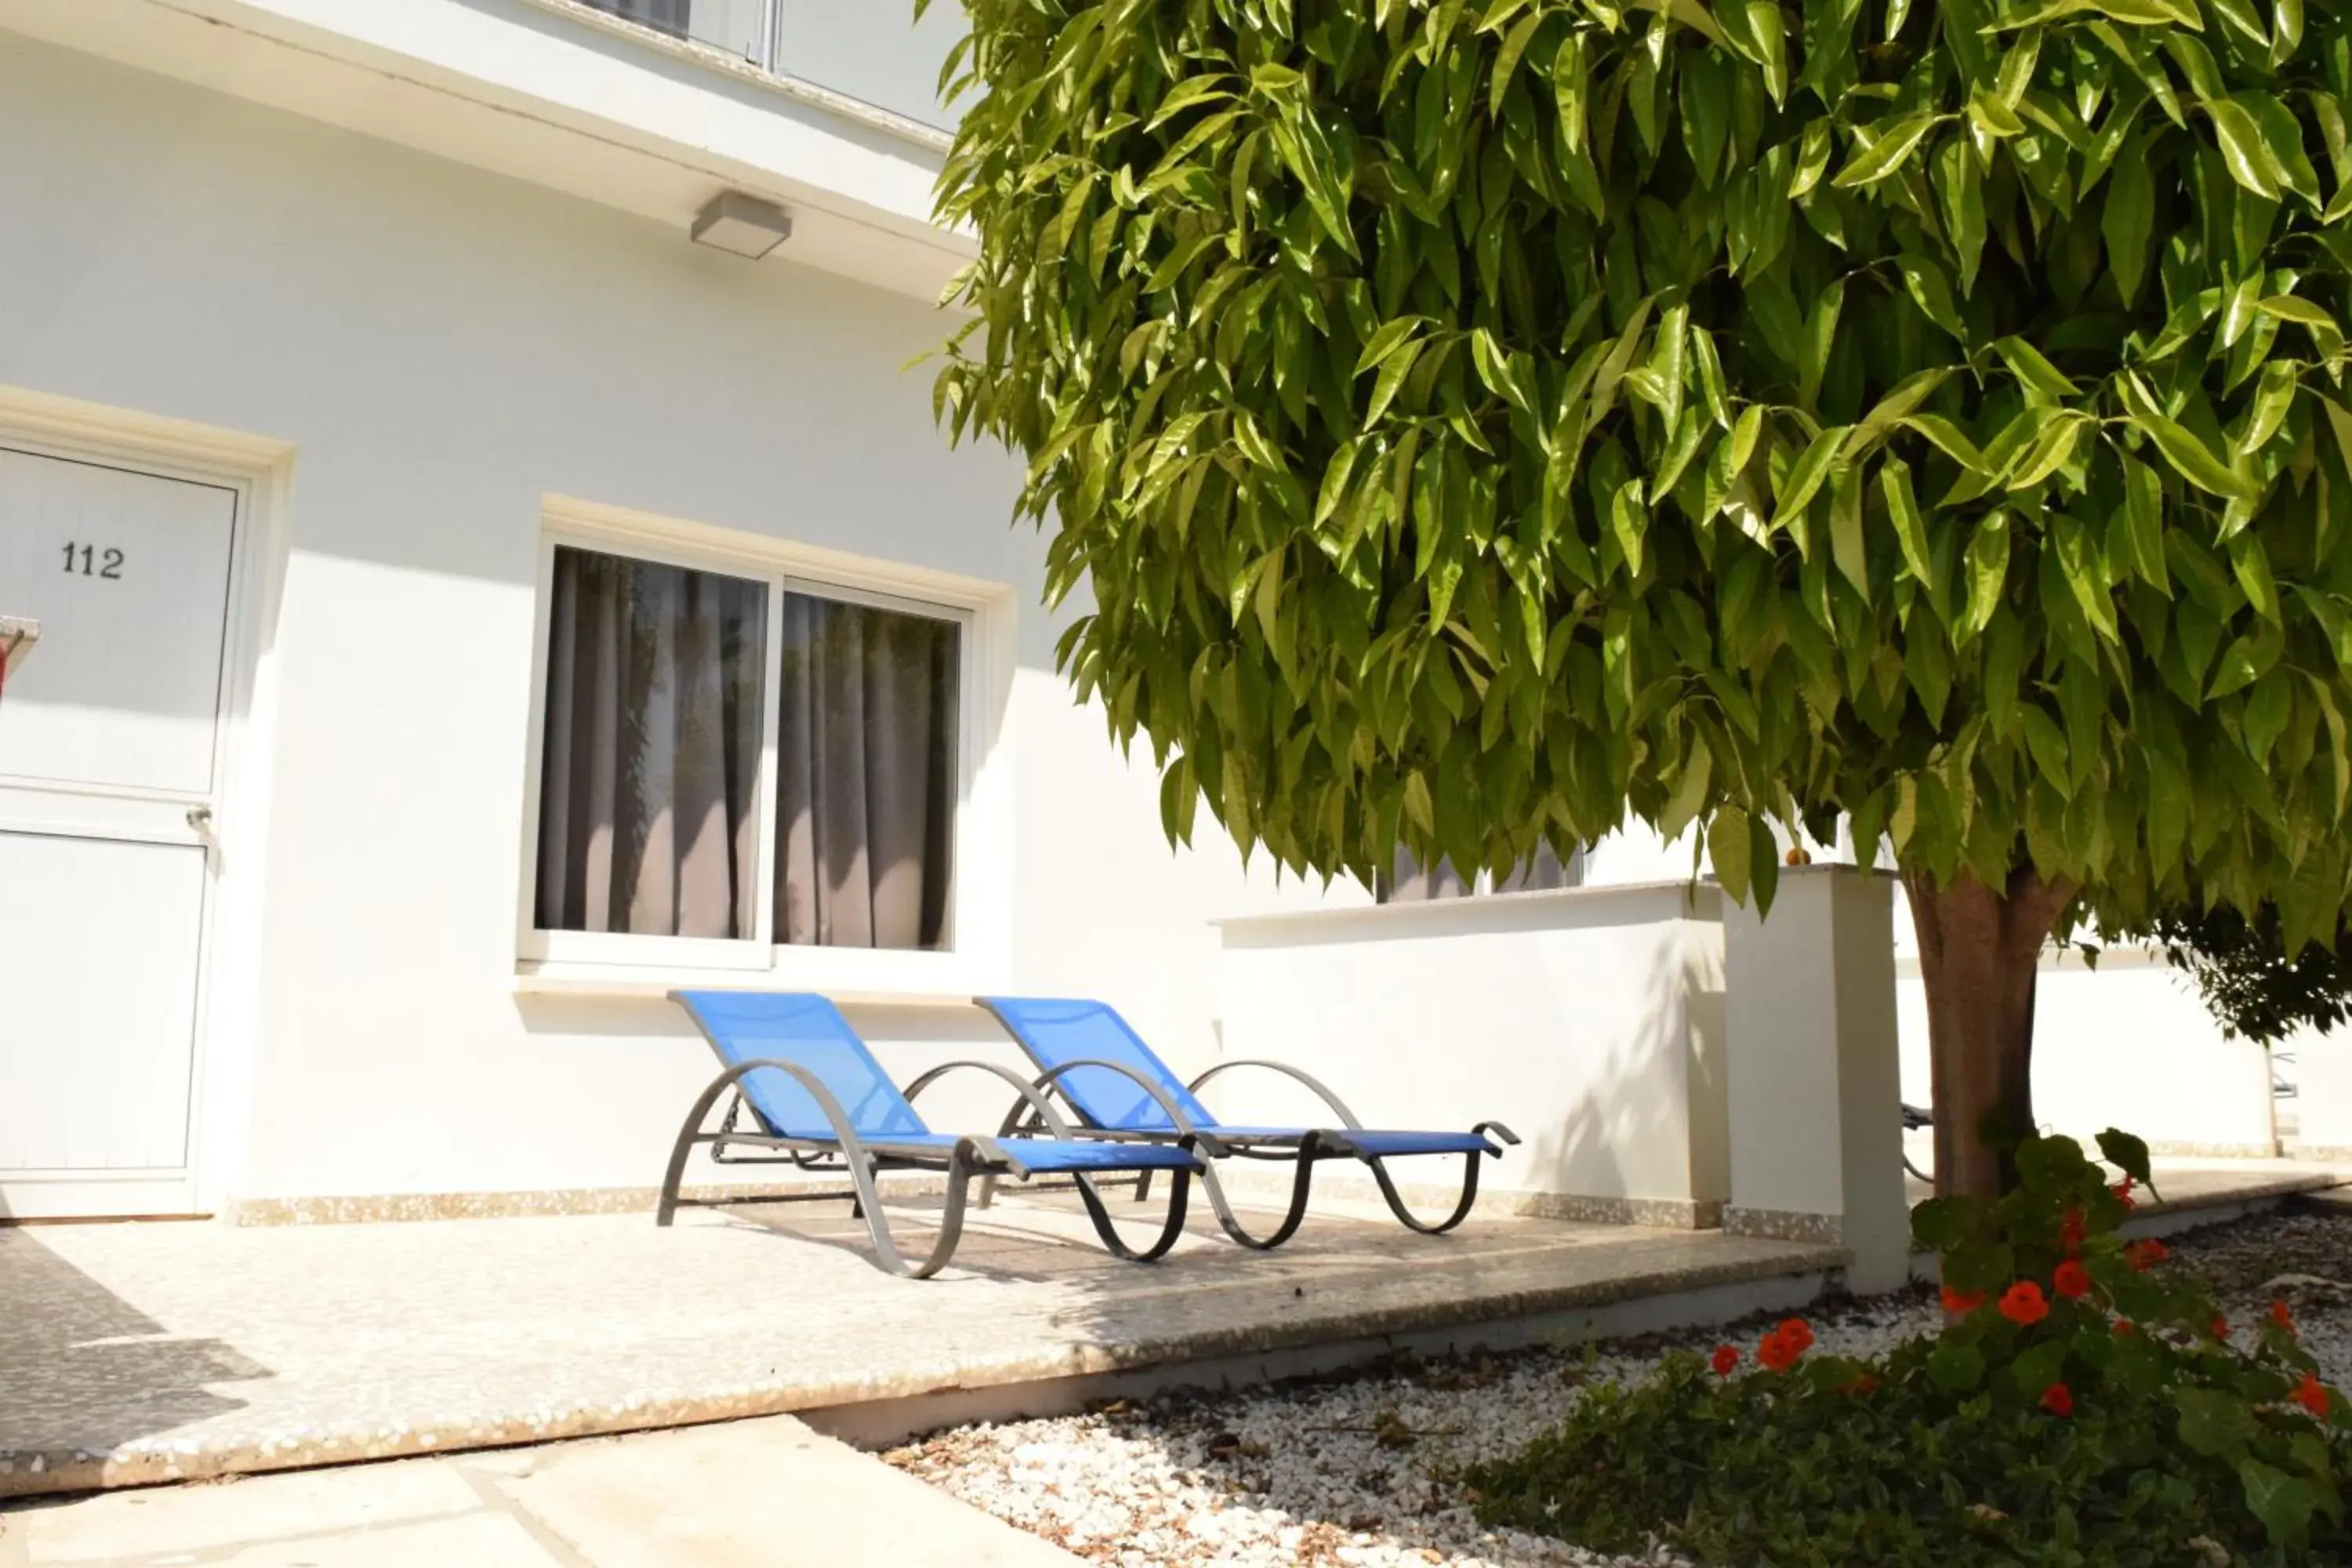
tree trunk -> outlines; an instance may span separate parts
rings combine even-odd
[[[2014,1179],[2007,1160],[1984,1142],[1979,1131],[1989,1114],[1996,1113],[2019,1136],[2034,1129],[2030,1073],[2035,984],[2042,948],[2078,887],[2070,881],[2047,882],[2028,865],[2011,872],[2005,889],[1994,889],[1965,871],[1940,889],[1924,870],[1906,869],[1902,875],[1916,929],[1928,1017],[1934,1103],[1936,1177],[1938,1195],[1999,1196]]]

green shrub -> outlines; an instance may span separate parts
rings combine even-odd
[[[2352,1562],[2342,1487],[2352,1471],[2352,1405],[2320,1383],[2284,1305],[2232,1339],[2203,1286],[2174,1266],[2161,1242],[2121,1238],[2133,1185],[2147,1181],[2144,1144],[2111,1131],[2099,1143],[2127,1179],[2115,1186],[2072,1139],[2029,1139],[2016,1152],[2020,1187],[1996,1204],[1937,1199],[1914,1212],[1917,1243],[1942,1255],[1947,1326],[1870,1362],[1810,1354],[1811,1332],[1797,1319],[1769,1332],[1751,1355],[1726,1346],[1709,1363],[1676,1355],[1640,1386],[1595,1388],[1560,1427],[1516,1458],[1467,1474],[1482,1521],[1621,1552],[1663,1541],[1702,1563],[1763,1565],[2190,1565]]]

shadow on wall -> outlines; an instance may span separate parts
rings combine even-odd
[[[127,1443],[168,1433],[205,1418],[243,1407],[247,1403],[207,1387],[276,1375],[219,1339],[177,1339],[43,1242],[39,1228],[0,1226],[0,1280],[5,1280],[5,1310],[0,1310],[0,1460],[38,1455],[50,1468],[81,1452],[103,1454]]]

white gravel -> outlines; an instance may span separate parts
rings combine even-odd
[[[1451,1565],[1454,1568],[1671,1564],[1675,1557],[1615,1558],[1477,1524],[1450,1475],[1465,1464],[1508,1456],[1559,1422],[1587,1382],[1635,1379],[1667,1349],[1706,1351],[1727,1340],[1752,1348],[1760,1322],[1607,1344],[1589,1373],[1581,1345],[1391,1367],[1334,1380],[1274,1385],[1247,1393],[1115,1405],[1085,1415],[953,1429],[885,1456],[896,1465],[1090,1562],[1127,1568],[1191,1568],[1194,1565]],[[2174,1241],[2176,1254],[2210,1277],[2233,1321],[2250,1325],[2277,1295],[2291,1300],[2305,1341],[2331,1383],[2352,1386],[2352,1292],[2315,1282],[2265,1289],[2281,1276],[2352,1283],[2352,1215],[2273,1215]],[[1822,1307],[1811,1313],[1821,1352],[1871,1356],[1937,1323],[1934,1302],[1923,1295]]]

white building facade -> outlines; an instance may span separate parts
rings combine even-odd
[[[929,369],[906,367],[952,327],[934,300],[969,247],[927,221],[945,139],[930,93],[957,13],[916,30],[894,0],[5,0],[0,23],[0,607],[43,628],[0,700],[0,1211],[13,1215],[394,1213],[642,1200],[710,1059],[662,993],[693,983],[817,988],[852,998],[893,1067],[1007,1047],[978,1015],[938,1002],[991,990],[1107,993],[1186,1058],[1209,1050],[1217,945],[1211,918],[1307,896],[1246,873],[1230,848],[1170,854],[1150,767],[1125,762],[1051,669],[1063,617],[1040,608],[1042,541],[1008,522],[1018,468],[995,450],[950,451],[933,427]],[[783,209],[792,236],[759,262],[692,242],[696,216],[726,192]],[[943,1126],[1002,1113],[941,1091]]]
[[[698,984],[823,990],[841,998],[902,1077],[950,1054],[1015,1058],[968,997],[995,992],[1104,995],[1183,1066],[1234,1047],[1299,1058],[1387,1116],[1503,1117],[1528,1135],[1489,1189],[1567,1198],[1549,1212],[1702,1225],[1733,1206],[1720,913],[1679,848],[1607,844],[1580,871],[1601,889],[1365,915],[1366,890],[1280,882],[1212,837],[1170,850],[1148,761],[1123,759],[1052,669],[1067,614],[1041,608],[1043,541],[1007,523],[1019,468],[995,450],[950,451],[934,428],[925,353],[952,329],[934,300],[971,247],[929,220],[949,119],[932,90],[961,20],[947,0],[918,28],[907,0],[0,0],[0,616],[38,621],[41,637],[0,694],[0,1217],[214,1214],[301,1219],[643,1205],[709,1058],[665,993]],[[1441,986],[1468,973],[1495,994],[1472,1009],[1381,1005],[1379,984]],[[1000,1099],[947,1089],[940,1125],[993,1126]],[[1454,1102],[1421,1089],[1469,1061]]]

